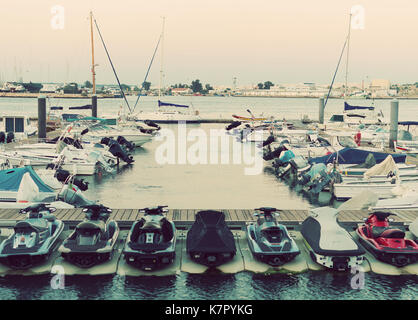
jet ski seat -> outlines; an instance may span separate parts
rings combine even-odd
[[[375,238],[381,237],[386,238],[404,238],[406,233],[399,229],[395,229],[387,227],[373,227],[372,232],[372,236]]]
[[[386,230],[382,232],[381,237],[386,238],[394,238],[401,239],[405,237],[405,232],[402,231],[398,229],[386,229]]]
[[[278,229],[273,229],[275,230],[263,230],[262,233],[265,238],[271,243],[277,243],[281,242],[283,235],[282,231]]]

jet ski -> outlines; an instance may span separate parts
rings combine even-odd
[[[166,218],[164,214],[167,211],[166,206],[159,206],[141,209],[144,214],[144,216],[133,224],[130,230],[125,247],[123,251],[125,260],[129,264],[146,271],[150,271],[164,267],[173,262],[175,257],[176,233],[176,229],[174,223]]]
[[[27,215],[26,219],[17,222],[14,228],[14,233],[2,242],[0,246],[0,262],[9,266],[15,269],[26,269],[39,264],[47,260],[58,243],[59,237],[64,229],[64,223],[60,220],[58,220],[51,214],[57,210],[53,207],[49,207],[44,203],[38,203],[21,210],[18,212]]]
[[[77,266],[84,268],[88,268],[111,259],[119,233],[119,227],[116,221],[108,219],[112,210],[102,205],[88,205],[83,210],[86,215],[85,219],[77,225],[75,229],[70,235],[62,244],[58,250],[61,254],[63,258]]]
[[[225,222],[225,216],[223,212],[210,210],[206,211],[199,211],[196,215],[196,219],[190,230],[188,231],[186,241],[186,249],[192,260],[198,263],[211,267],[216,267],[232,259],[236,253],[235,239]]]
[[[405,239],[405,232],[399,229],[393,228],[389,225],[390,220],[388,216],[397,214],[385,211],[375,211],[377,212],[372,212],[363,225],[357,228],[356,232],[358,235],[362,244],[378,259],[387,263],[400,267],[416,262],[418,259],[418,245],[414,240]]]
[[[298,247],[294,240],[290,237],[286,227],[278,223],[276,219],[280,211],[275,208],[263,207],[254,210],[257,212],[253,215],[257,217],[257,222],[251,223],[247,226],[247,238],[249,247],[254,257],[259,260],[273,266],[281,265],[294,259],[300,252]]]
[[[346,230],[340,226],[337,220],[338,210],[330,207],[320,207],[312,210],[309,217],[304,220],[301,226],[301,234],[303,235],[305,243],[310,252],[311,258],[317,263],[331,269],[338,271],[345,271],[362,264],[365,252]]]

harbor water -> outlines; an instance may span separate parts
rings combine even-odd
[[[169,140],[155,139],[133,152],[135,162],[131,165],[120,164],[115,173],[105,173],[86,178],[90,185],[84,196],[113,208],[138,208],[157,205],[166,205],[174,209],[238,209],[243,208],[248,209],[264,206],[271,206],[284,209],[307,209],[319,205],[309,201],[277,178],[270,172],[262,169],[258,171],[256,160],[258,151],[254,144],[246,148],[232,136],[227,136],[229,148],[219,150],[219,160],[224,155],[224,163],[210,163],[208,154],[206,163],[191,163],[187,155],[195,141],[188,141],[183,156],[178,149],[178,144],[184,137],[178,126],[172,124],[161,127],[173,133],[176,152],[173,163],[163,163],[161,148]],[[325,271],[311,271],[300,274],[259,275],[245,272],[230,275],[220,274],[209,274],[195,275],[183,273],[167,277],[132,277],[115,275],[105,276],[66,276],[64,289],[51,289],[51,275],[33,276],[8,276],[0,279],[0,299],[155,299],[196,300],[229,299],[245,300],[250,299],[272,300],[277,299],[291,300],[375,299],[382,300],[395,299],[418,300],[418,276],[387,276],[370,273],[364,274],[364,285],[359,288],[352,286],[354,274]],[[165,97],[169,102],[193,105],[203,118],[230,119],[232,114],[248,116],[247,108],[256,116],[262,114],[266,116],[273,115],[280,119],[301,119],[304,114],[315,121],[318,117],[318,99],[298,99],[223,97]],[[8,114],[23,113],[33,116],[37,115],[37,99],[1,98],[0,103],[0,113]],[[124,103],[122,99],[98,99],[98,115],[117,115]],[[399,120],[417,120],[418,100],[400,100]],[[189,124],[187,128],[187,135],[194,129],[198,136],[210,141],[212,129],[222,131],[226,124]],[[48,105],[75,106],[91,103],[89,99],[50,99]],[[136,111],[153,111],[157,105],[157,97],[141,97]],[[343,100],[329,99],[324,117],[329,118],[332,113],[342,113]],[[390,114],[390,100],[376,100],[373,105],[388,118]],[[372,100],[351,100],[350,105],[371,105]],[[128,97],[131,107],[135,104],[136,97]],[[252,167],[255,174],[247,174]]]

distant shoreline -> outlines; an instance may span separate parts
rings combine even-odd
[[[79,94],[62,94],[24,93],[20,93],[0,92],[0,98],[37,98],[40,96],[44,96],[48,98],[71,99],[91,99],[91,95],[87,96]],[[285,98],[287,99],[292,98],[319,99],[319,97],[305,96],[269,96],[237,95],[226,95],[222,96],[216,95],[199,95],[197,96],[214,97],[221,97],[244,98]],[[348,100],[390,100],[394,99],[403,100],[418,100],[418,96],[412,96],[410,97],[378,97],[369,99],[356,97],[349,97]],[[116,97],[109,95],[96,94],[98,99],[119,99],[122,97]],[[329,97],[329,99],[336,99],[343,100],[343,98]],[[167,97],[179,97],[180,95],[176,95],[177,96],[164,96]],[[181,95],[182,96],[195,96],[193,95]],[[136,94],[131,96],[137,96]]]

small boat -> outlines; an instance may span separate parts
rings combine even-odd
[[[266,121],[269,119],[266,117],[261,117],[257,118],[241,116],[233,114],[232,117],[241,121]]]
[[[273,266],[281,265],[294,259],[300,252],[299,248],[295,242],[290,236],[285,225],[279,224],[276,218],[281,212],[275,208],[263,207],[254,210],[257,212],[253,215],[257,217],[257,222],[250,223],[247,227],[247,238],[249,247],[254,257],[257,259]]]
[[[395,214],[388,211],[376,211],[371,213],[369,217],[365,221],[365,223],[357,228],[356,232],[361,242],[377,259],[396,266],[401,267],[414,263],[418,260],[418,245],[415,241],[405,238],[405,232],[396,228],[392,228],[389,223],[390,221],[388,217]]]
[[[309,217],[303,221],[301,228],[301,232],[304,238],[306,246],[309,250],[312,260],[319,264],[331,269],[339,271],[346,271],[363,263],[363,256],[365,252],[354,240],[348,232],[338,224],[337,218],[339,210],[329,207],[320,207],[312,210]]]
[[[232,233],[225,222],[225,215],[223,212],[211,210],[199,211],[196,215],[196,219],[191,228],[187,233],[186,244],[186,250],[192,260],[198,263],[211,267],[215,267],[232,260],[236,253],[236,249],[234,237]]]
[[[57,245],[60,235],[64,228],[64,224],[61,220],[57,220],[52,214],[56,209],[52,207],[47,207],[44,203],[35,204],[19,211],[20,213],[28,215],[25,220],[18,221],[14,227],[14,233],[1,243],[0,248],[0,262],[5,264],[15,269],[26,269],[39,264],[47,260]]]
[[[116,221],[109,218],[112,210],[102,205],[89,205],[82,210],[87,215],[85,219],[77,225],[73,233],[64,241],[59,250],[64,259],[82,268],[88,268],[111,259],[113,254],[119,233],[119,227]]]
[[[166,211],[166,206],[158,206],[142,209],[144,216],[133,224],[130,230],[125,247],[123,251],[126,262],[131,265],[144,270],[149,271],[161,268],[166,266],[173,262],[175,257],[176,237],[176,229],[174,223],[166,218],[164,214]]]

